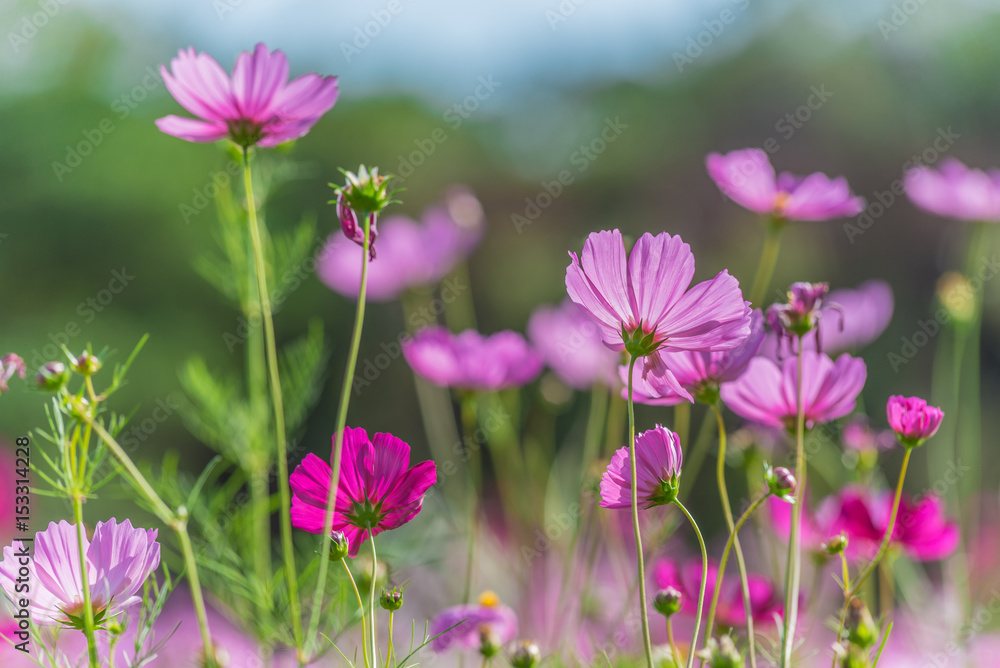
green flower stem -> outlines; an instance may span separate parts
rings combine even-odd
[[[674,662],[675,666],[679,667],[681,663],[681,656],[677,648],[675,641],[673,630],[671,616],[666,616],[666,627],[668,642]]]
[[[328,557],[332,542],[331,535],[340,476],[343,445],[352,384],[358,356],[365,314],[370,246],[370,216],[364,212],[355,212],[364,227],[364,238],[362,246],[362,270],[353,331],[343,381],[337,418],[330,485],[325,512],[323,537],[321,547],[316,590],[314,594],[308,633],[310,639],[316,638],[322,609],[328,571]]]
[[[638,584],[644,650],[648,668],[653,668],[652,647],[650,638],[643,549],[640,531],[638,502],[637,473],[635,438],[635,426],[633,392],[633,371],[637,359],[636,355],[631,355],[628,370],[628,412],[629,434],[629,453],[631,489],[631,509],[637,554]]]
[[[366,668],[370,668],[367,650],[367,639],[365,607],[355,580],[347,564],[346,559],[341,559],[340,561],[351,583],[359,608],[361,619],[361,626],[363,630],[362,636],[363,644],[362,648],[363,654],[363,658]]]
[[[691,412],[691,404],[687,402],[682,402],[674,406],[674,419],[673,430],[678,436],[682,444],[687,444],[690,432]]]
[[[87,570],[86,553],[84,546],[84,531],[82,505],[83,501],[80,492],[73,492],[72,501],[77,532],[77,539],[80,563],[80,570],[82,581],[84,613],[84,627],[83,631],[86,638],[90,668],[100,668],[95,637],[95,623],[90,586]]]
[[[715,588],[710,605],[706,633],[706,638],[711,638],[714,631],[714,624],[718,601],[722,587],[723,575],[730,551],[736,542],[738,533],[745,523],[771,495],[769,491],[752,503],[741,516],[730,531],[730,535],[728,539],[721,558]],[[743,594],[746,614],[749,620],[751,616],[751,603],[748,591],[744,589]],[[753,633],[752,626],[748,625],[748,634],[752,644]]]
[[[296,566],[290,514],[290,494],[285,420],[272,312],[266,276],[266,267],[254,197],[248,149],[243,148],[244,184],[249,220],[249,225],[254,257],[258,294],[263,322],[271,393],[274,415],[276,438],[281,531],[285,575],[289,597],[289,611],[291,618],[294,643],[299,652],[298,663],[303,664],[303,638]]]
[[[394,615],[395,611],[391,610],[389,612],[388,635],[388,649],[386,661],[386,668],[390,668],[392,661],[393,647]]]
[[[845,585],[845,601],[839,619],[837,630],[839,641],[839,635],[842,631],[850,602],[857,594],[860,589],[882,560],[888,550],[892,535],[894,531],[905,478],[913,448],[906,448],[898,479],[888,526],[879,549],[875,557],[852,582],[849,588]],[[836,664],[836,657],[834,657],[834,667]]]
[[[377,619],[375,606],[376,602],[377,562],[377,555],[374,537],[370,532],[370,523],[369,526],[369,538],[372,550],[372,573],[370,589],[370,602],[372,663],[373,667],[378,665]]]
[[[750,293],[750,301],[756,307],[761,307],[771,281],[780,251],[781,236],[784,228],[784,222],[774,218],[769,218],[765,223],[767,230],[763,249]]]
[[[719,438],[719,449],[717,463],[717,482],[725,519],[730,533],[730,542],[734,545],[740,580],[742,594],[746,611],[746,625],[749,649],[749,656],[751,668],[756,668],[754,623],[751,613],[751,605],[746,565],[738,536],[738,532],[735,528],[725,477],[725,471],[727,438],[725,424],[720,406],[718,402],[712,405],[717,419]],[[720,564],[718,577],[719,583],[713,596],[713,604],[721,588],[721,582],[725,567],[725,561]],[[711,620],[710,622],[706,639],[711,637]]]
[[[785,616],[782,637],[783,644],[780,664],[781,668],[790,668],[798,610],[798,605],[801,569],[800,528],[806,481],[806,461],[804,449],[804,429],[805,421],[802,386],[803,346],[800,338],[798,343],[796,379],[796,405],[797,409],[796,432],[796,468],[795,472],[796,486],[795,501],[793,505],[787,557],[785,596]]]
[[[150,504],[158,518],[177,533],[179,539],[187,577],[205,652],[206,668],[217,668],[214,645],[212,641],[196,562],[188,531],[186,509],[176,513],[170,509],[152,487],[111,434],[88,414],[83,413],[82,418],[108,447],[125,470],[129,478],[138,490]]]
[[[695,625],[690,648],[688,654],[687,668],[692,668],[698,643],[708,575],[708,556],[703,536],[695,520],[683,503],[679,499],[675,499],[674,503],[686,517],[694,530],[700,546],[702,557],[702,576],[695,618]]]

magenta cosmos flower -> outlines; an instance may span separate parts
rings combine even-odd
[[[671,373],[667,376],[662,374],[648,374],[645,379],[633,379],[633,398],[636,402],[657,405],[670,405],[694,399],[711,405],[717,399],[720,384],[733,381],[742,375],[758,351],[764,338],[763,318],[759,310],[751,314],[751,333],[741,344],[731,350],[712,352],[664,352],[659,355],[660,360]],[[677,393],[673,383],[664,382],[666,378],[675,379],[685,393]],[[620,367],[619,373],[623,383],[627,382],[627,367]],[[622,397],[627,398],[627,386],[622,392]]]
[[[168,90],[178,103],[197,118],[189,118],[170,115],[155,121],[161,132],[192,142],[213,142],[227,137],[244,148],[253,145],[269,147],[301,137],[334,105],[338,94],[337,77],[306,74],[288,82],[289,68],[287,57],[280,51],[271,51],[263,44],[258,44],[252,53],[243,51],[238,57],[231,78],[212,57],[204,53],[197,53],[193,47],[183,50],[171,61],[170,70],[161,66],[161,74]]]
[[[404,356],[415,373],[436,385],[474,391],[493,391],[522,386],[537,377],[543,366],[542,360],[521,335],[511,331],[503,331],[486,337],[473,330],[467,330],[455,336],[442,326],[430,326],[419,331],[402,346]]]
[[[673,560],[662,559],[654,566],[654,579],[658,588],[674,587],[683,594],[682,611],[694,615],[697,610],[697,604],[703,572],[700,560],[689,560],[679,567]],[[751,614],[756,622],[773,623],[775,615],[781,616],[783,612],[781,593],[766,576],[748,573],[748,588],[750,596]],[[746,612],[739,578],[734,576],[724,576],[716,613],[716,620],[720,625],[728,627],[740,627],[746,624]],[[712,600],[718,575],[718,562],[709,559],[705,596],[706,603]]]
[[[566,384],[579,390],[588,389],[596,383],[611,386],[616,385],[616,367],[621,357],[603,344],[598,326],[583,309],[568,299],[558,306],[539,306],[530,318],[527,329],[530,340],[549,368]]]
[[[570,299],[583,308],[599,323],[603,342],[614,350],[624,350],[627,343],[639,355],[647,355],[657,350],[670,351],[684,350],[699,351],[727,350],[738,346],[750,333],[750,306],[744,300],[737,280],[724,270],[714,278],[689,288],[695,272],[695,260],[690,248],[679,236],[643,234],[627,256],[620,230],[590,233],[580,257],[571,252],[565,280]]]
[[[928,405],[926,401],[917,397],[891,396],[887,403],[887,415],[889,424],[899,440],[905,447],[915,447],[920,445],[936,433],[943,419],[943,411],[939,408]]]
[[[845,178],[841,177],[831,179],[821,172],[804,177],[783,173],[777,176],[765,151],[758,149],[743,149],[724,154],[713,153],[706,157],[707,172],[725,196],[751,211],[785,220],[818,221],[857,215],[864,209],[864,198],[853,196]]]
[[[347,537],[350,557],[355,557],[366,538],[399,527],[413,519],[421,510],[424,494],[436,481],[436,468],[434,462],[426,461],[409,468],[410,446],[391,434],[376,433],[372,442],[363,428],[346,428],[343,440],[342,462],[332,530],[340,531]],[[293,526],[312,533],[322,533],[332,473],[332,466],[310,452],[290,476],[290,484],[293,494],[291,515]]]
[[[436,652],[443,652],[452,649],[477,649],[481,646],[484,633],[494,646],[502,647],[516,638],[518,631],[518,620],[514,611],[502,604],[496,594],[488,591],[481,594],[476,604],[460,605],[448,608],[439,613],[432,621],[430,628],[430,636],[434,638],[431,648]]]
[[[635,439],[636,464],[638,499],[640,506],[646,509],[671,503],[676,497],[683,458],[679,436],[660,424],[653,429],[638,434]],[[616,451],[601,480],[601,507],[614,509],[631,508],[631,476],[629,447],[625,446]]]
[[[746,372],[736,381],[723,384],[720,391],[721,397],[728,407],[739,416],[765,425],[795,429],[797,415],[797,358],[787,358],[780,363],[761,357],[755,357],[750,363]],[[813,351],[802,351],[802,400],[807,428],[845,416],[851,412],[866,380],[866,367],[863,360],[845,354],[833,360],[824,354]]]
[[[49,524],[48,528],[36,535],[33,556],[29,558],[27,546],[20,540],[3,549],[3,560],[0,564],[0,586],[9,599],[16,600],[25,597],[17,591],[22,566],[27,568],[30,587],[29,607],[33,622],[44,625],[77,624],[83,612],[83,590],[76,525],[63,521]],[[157,530],[133,528],[129,520],[120,524],[112,520],[97,523],[92,540],[83,539],[92,603],[96,619],[109,620],[142,600],[139,593],[146,579],[159,566],[160,546],[156,540]]]
[[[368,265],[367,300],[380,302],[394,300],[408,289],[436,284],[443,279],[472,252],[481,240],[485,225],[482,208],[474,195],[466,187],[454,186],[447,192],[443,202],[424,211],[420,223],[403,216],[393,216],[379,222],[379,238],[378,257]],[[363,258],[353,242],[340,233],[331,236],[318,258],[317,273],[321,280],[336,292],[348,298],[357,299]],[[449,290],[456,296],[458,288],[445,286]]]
[[[924,166],[915,167],[905,174],[904,184],[908,197],[919,207],[936,215],[967,221],[1000,222],[1000,170],[992,169],[987,173],[976,169],[970,169],[956,159],[948,158],[942,162],[940,171]]]

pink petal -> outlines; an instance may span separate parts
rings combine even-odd
[[[227,137],[229,133],[228,128],[224,123],[204,121],[171,115],[155,120],[157,128],[166,134],[180,138],[188,141],[201,143],[218,141]]]

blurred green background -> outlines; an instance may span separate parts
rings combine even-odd
[[[437,127],[447,135],[405,181],[400,212],[416,217],[452,183],[468,183],[480,197],[490,224],[484,241],[469,263],[480,329],[522,329],[536,304],[561,301],[567,250],[578,250],[587,232],[616,226],[634,237],[645,231],[678,233],[694,247],[700,281],[727,267],[746,284],[752,277],[764,234],[752,215],[722,198],[704,171],[705,154],[778,141],[772,160],[780,171],[842,173],[870,205],[900,177],[904,164],[933,146],[941,131],[954,137],[945,153],[978,167],[1000,166],[1000,89],[996,7],[972,2],[837,3],[699,2],[675,3],[515,2],[501,8],[464,8],[452,2],[407,3],[357,54],[357,35],[389,5],[378,1],[340,9],[320,2],[217,2],[7,1],[0,13],[0,241],[0,353],[19,352],[31,370],[55,355],[53,341],[79,351],[88,343],[126,353],[145,332],[151,336],[115,405],[141,421],[181,394],[176,370],[193,354],[203,355],[213,368],[240,370],[243,352],[231,353],[223,337],[236,331],[239,316],[191,268],[195,258],[214,247],[215,215],[212,205],[186,220],[181,205],[194,206],[229,158],[218,146],[189,144],[157,132],[153,119],[181,111],[152,72],[188,44],[210,52],[228,69],[238,52],[261,40],[289,52],[293,75],[309,71],[342,75],[338,105],[286,156],[296,163],[295,177],[271,194],[266,217],[271,230],[289,229],[304,216],[315,216],[321,237],[337,229],[327,182],[362,162],[403,174]],[[841,221],[796,224],[786,236],[772,291],[794,280],[827,280],[837,289],[879,276],[893,284],[897,306],[890,329],[863,353],[869,365],[867,407],[881,425],[884,396],[929,393],[935,338],[895,372],[888,359],[934,310],[934,284],[943,272],[959,268],[967,228],[928,216],[897,195],[869,229],[851,238]],[[300,440],[310,451],[327,452],[354,306],[309,275],[288,297],[277,317],[279,344],[305,332],[310,317],[323,318],[333,353],[324,395]],[[351,406],[349,423],[396,434],[428,454],[409,368],[398,358]],[[142,444],[137,458],[157,462],[169,448],[184,452],[184,466],[195,471],[210,455],[172,414]],[[17,390],[0,399],[0,432],[9,441],[44,423],[43,394]],[[998,399],[999,287],[987,283],[983,346],[984,407]],[[399,303],[371,305],[360,356],[361,364],[405,328]],[[514,223],[562,169],[575,179],[526,227]],[[593,161],[580,154],[611,120],[622,130]],[[586,399],[565,407],[558,424],[564,435],[586,407]],[[116,271],[132,276],[118,295],[104,292]],[[501,82],[471,105],[480,77]],[[983,432],[989,445],[998,416],[986,409]],[[448,111],[456,104],[478,107],[463,118]],[[640,425],[663,414],[642,408]],[[501,11],[506,20],[492,32],[490,23]]]

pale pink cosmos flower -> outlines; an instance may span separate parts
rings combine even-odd
[[[171,61],[170,70],[161,66],[161,74],[168,90],[178,103],[197,118],[190,118],[170,115],[155,121],[161,132],[192,142],[213,142],[228,137],[244,148],[253,145],[270,147],[301,137],[334,105],[338,95],[337,78],[309,73],[288,82],[289,65],[285,54],[279,50],[271,51],[261,42],[252,52],[241,52],[230,77],[209,54],[196,52],[194,46],[182,51]]]
[[[746,372],[736,381],[723,384],[720,391],[721,398],[732,411],[743,418],[769,426],[794,429],[797,418],[797,358],[787,358],[779,363],[763,357],[755,357],[750,363]],[[802,351],[802,400],[807,428],[848,415],[854,408],[856,400],[864,385],[867,373],[864,361],[845,354],[833,360],[824,354],[813,351]]]
[[[544,362],[520,334],[510,331],[503,331],[486,337],[471,329],[455,335],[442,326],[432,326],[420,330],[402,345],[403,355],[415,373],[436,385],[476,391],[492,391],[522,386],[533,380],[541,371]]]
[[[707,170],[711,178],[726,196],[745,208],[763,215],[771,215],[784,220],[817,221],[856,215],[864,209],[864,198],[853,196],[844,176],[831,179],[821,172],[802,177],[786,173],[776,174],[765,151],[758,149],[743,149],[724,154],[713,153],[706,157]]]
[[[679,436],[660,424],[653,429],[642,432],[635,437],[635,443],[638,502],[642,508],[647,509],[671,503],[676,496],[683,458]],[[600,487],[602,507],[614,509],[631,508],[631,489],[630,448],[625,446],[615,452],[602,478]]]
[[[890,426],[897,436],[901,443],[908,447],[918,446],[935,434],[940,426],[944,416],[943,412],[940,408],[928,405],[926,401],[917,397],[891,396],[887,403],[887,417]]]
[[[361,545],[368,537],[399,527],[413,519],[421,511],[424,494],[437,480],[435,463],[428,461],[409,467],[410,446],[392,434],[376,433],[371,441],[364,428],[348,428],[344,432],[341,469],[332,529],[344,533],[348,540],[350,557],[356,557]],[[329,464],[310,452],[289,477],[293,494],[291,516],[293,526],[312,533],[323,533],[332,469]]]
[[[431,646],[433,650],[440,653],[452,649],[479,649],[483,634],[487,634],[493,644],[501,647],[511,642],[518,636],[518,620],[513,610],[502,604],[495,593],[487,591],[480,595],[477,603],[450,607],[439,613],[431,622],[429,634],[433,639]]]
[[[596,383],[611,386],[616,385],[616,366],[621,357],[603,344],[597,325],[582,308],[568,299],[558,306],[541,306],[536,309],[529,320],[527,331],[533,345],[558,378],[571,387],[581,390],[588,389]]]
[[[0,395],[10,390],[7,383],[15,375],[22,379],[26,376],[26,365],[23,359],[14,353],[10,353],[0,359]]]
[[[51,524],[35,537],[33,558],[25,559],[28,549],[21,540],[3,549],[3,560],[0,564],[0,587],[10,600],[24,598],[17,590],[21,566],[27,565],[31,596],[29,608],[34,623],[45,625],[61,625],[78,623],[83,611],[83,587],[76,525],[63,521]],[[98,522],[92,539],[83,538],[92,603],[96,618],[109,620],[141,601],[140,591],[147,578],[159,565],[160,551],[156,530],[133,528],[129,519],[120,524],[113,518],[105,522]]]
[[[954,158],[948,158],[943,161],[939,170],[924,166],[915,167],[905,173],[904,184],[907,195],[918,207],[937,215],[967,221],[1000,222],[1000,170],[991,169],[987,172],[976,169],[970,169]]]

